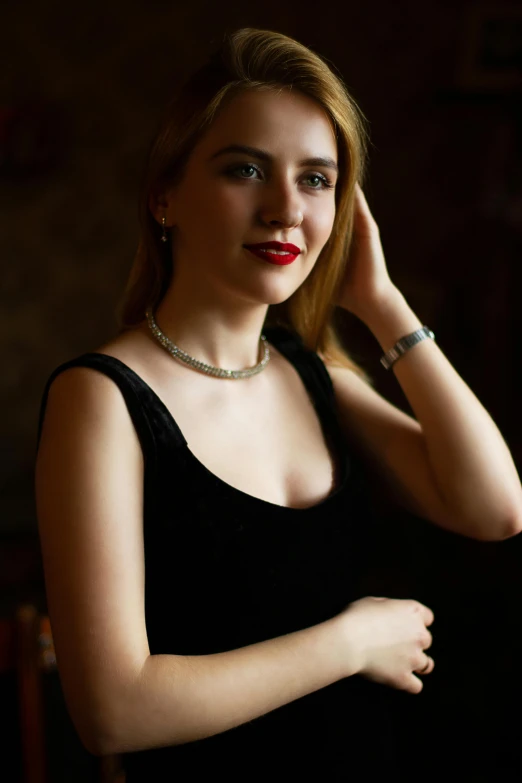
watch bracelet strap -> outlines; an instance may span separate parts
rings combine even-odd
[[[381,357],[380,362],[386,369],[390,369],[393,364],[413,346],[427,338],[435,340],[435,334],[426,326],[423,327],[399,339],[394,346]]]

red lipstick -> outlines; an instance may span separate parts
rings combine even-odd
[[[270,263],[277,265],[287,265],[293,262],[301,252],[299,248],[290,243],[284,243],[273,241],[249,245],[244,245],[248,250],[258,257]]]

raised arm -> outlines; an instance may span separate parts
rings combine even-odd
[[[68,708],[82,742],[91,753],[103,755],[182,743],[216,734],[246,722],[356,672],[355,663],[341,643],[336,618],[313,627],[233,651],[203,656],[151,655],[147,639],[144,609],[143,491],[143,456],[137,436],[119,388],[103,374],[89,368],[72,368],[59,374],[50,387],[36,467],[36,500],[48,602],[61,681]],[[172,597],[172,617],[176,615],[176,602],[184,600],[182,595]]]

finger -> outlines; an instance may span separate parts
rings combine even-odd
[[[408,681],[408,687],[405,689],[409,692],[413,694],[417,694],[421,692],[424,686],[422,680],[412,674]]]
[[[434,616],[433,612],[430,608],[419,602],[415,602],[419,607],[422,614],[423,620],[425,626],[430,626],[434,621]]]
[[[355,193],[357,197],[366,202],[366,198],[365,197],[364,192],[359,182],[356,182],[355,189]]]
[[[434,660],[430,656],[426,656],[422,665],[414,669],[414,673],[415,672],[420,675],[426,675],[432,672],[434,668]]]
[[[362,189],[358,184],[355,193],[355,205],[358,210],[361,217],[363,216],[370,222],[374,222],[374,218],[369,206],[368,202]]]

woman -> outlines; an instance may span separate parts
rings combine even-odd
[[[199,780],[219,770],[231,780],[249,780],[283,771],[302,775],[316,768],[323,780],[348,779],[363,738],[380,727],[373,700],[388,687],[418,695],[435,662],[430,657],[432,610],[417,601],[367,597],[359,589],[366,565],[364,543],[371,514],[370,494],[386,486],[410,510],[445,528],[480,540],[499,540],[518,533],[522,525],[522,490],[510,453],[488,414],[457,374],[388,276],[377,227],[361,191],[366,139],[364,119],[340,80],[316,54],[283,34],[247,28],[228,35],[219,52],[178,92],[152,146],[143,191],[141,243],[121,307],[121,333],[98,349],[57,367],[48,381],[42,401],[36,474],[37,505],[48,598],[60,673],[69,710],[84,744],[94,754],[124,754],[128,782],[159,779]],[[380,342],[417,418],[407,416],[382,398],[343,349],[331,321],[336,304],[359,316]],[[377,757],[391,765],[380,739]]]

